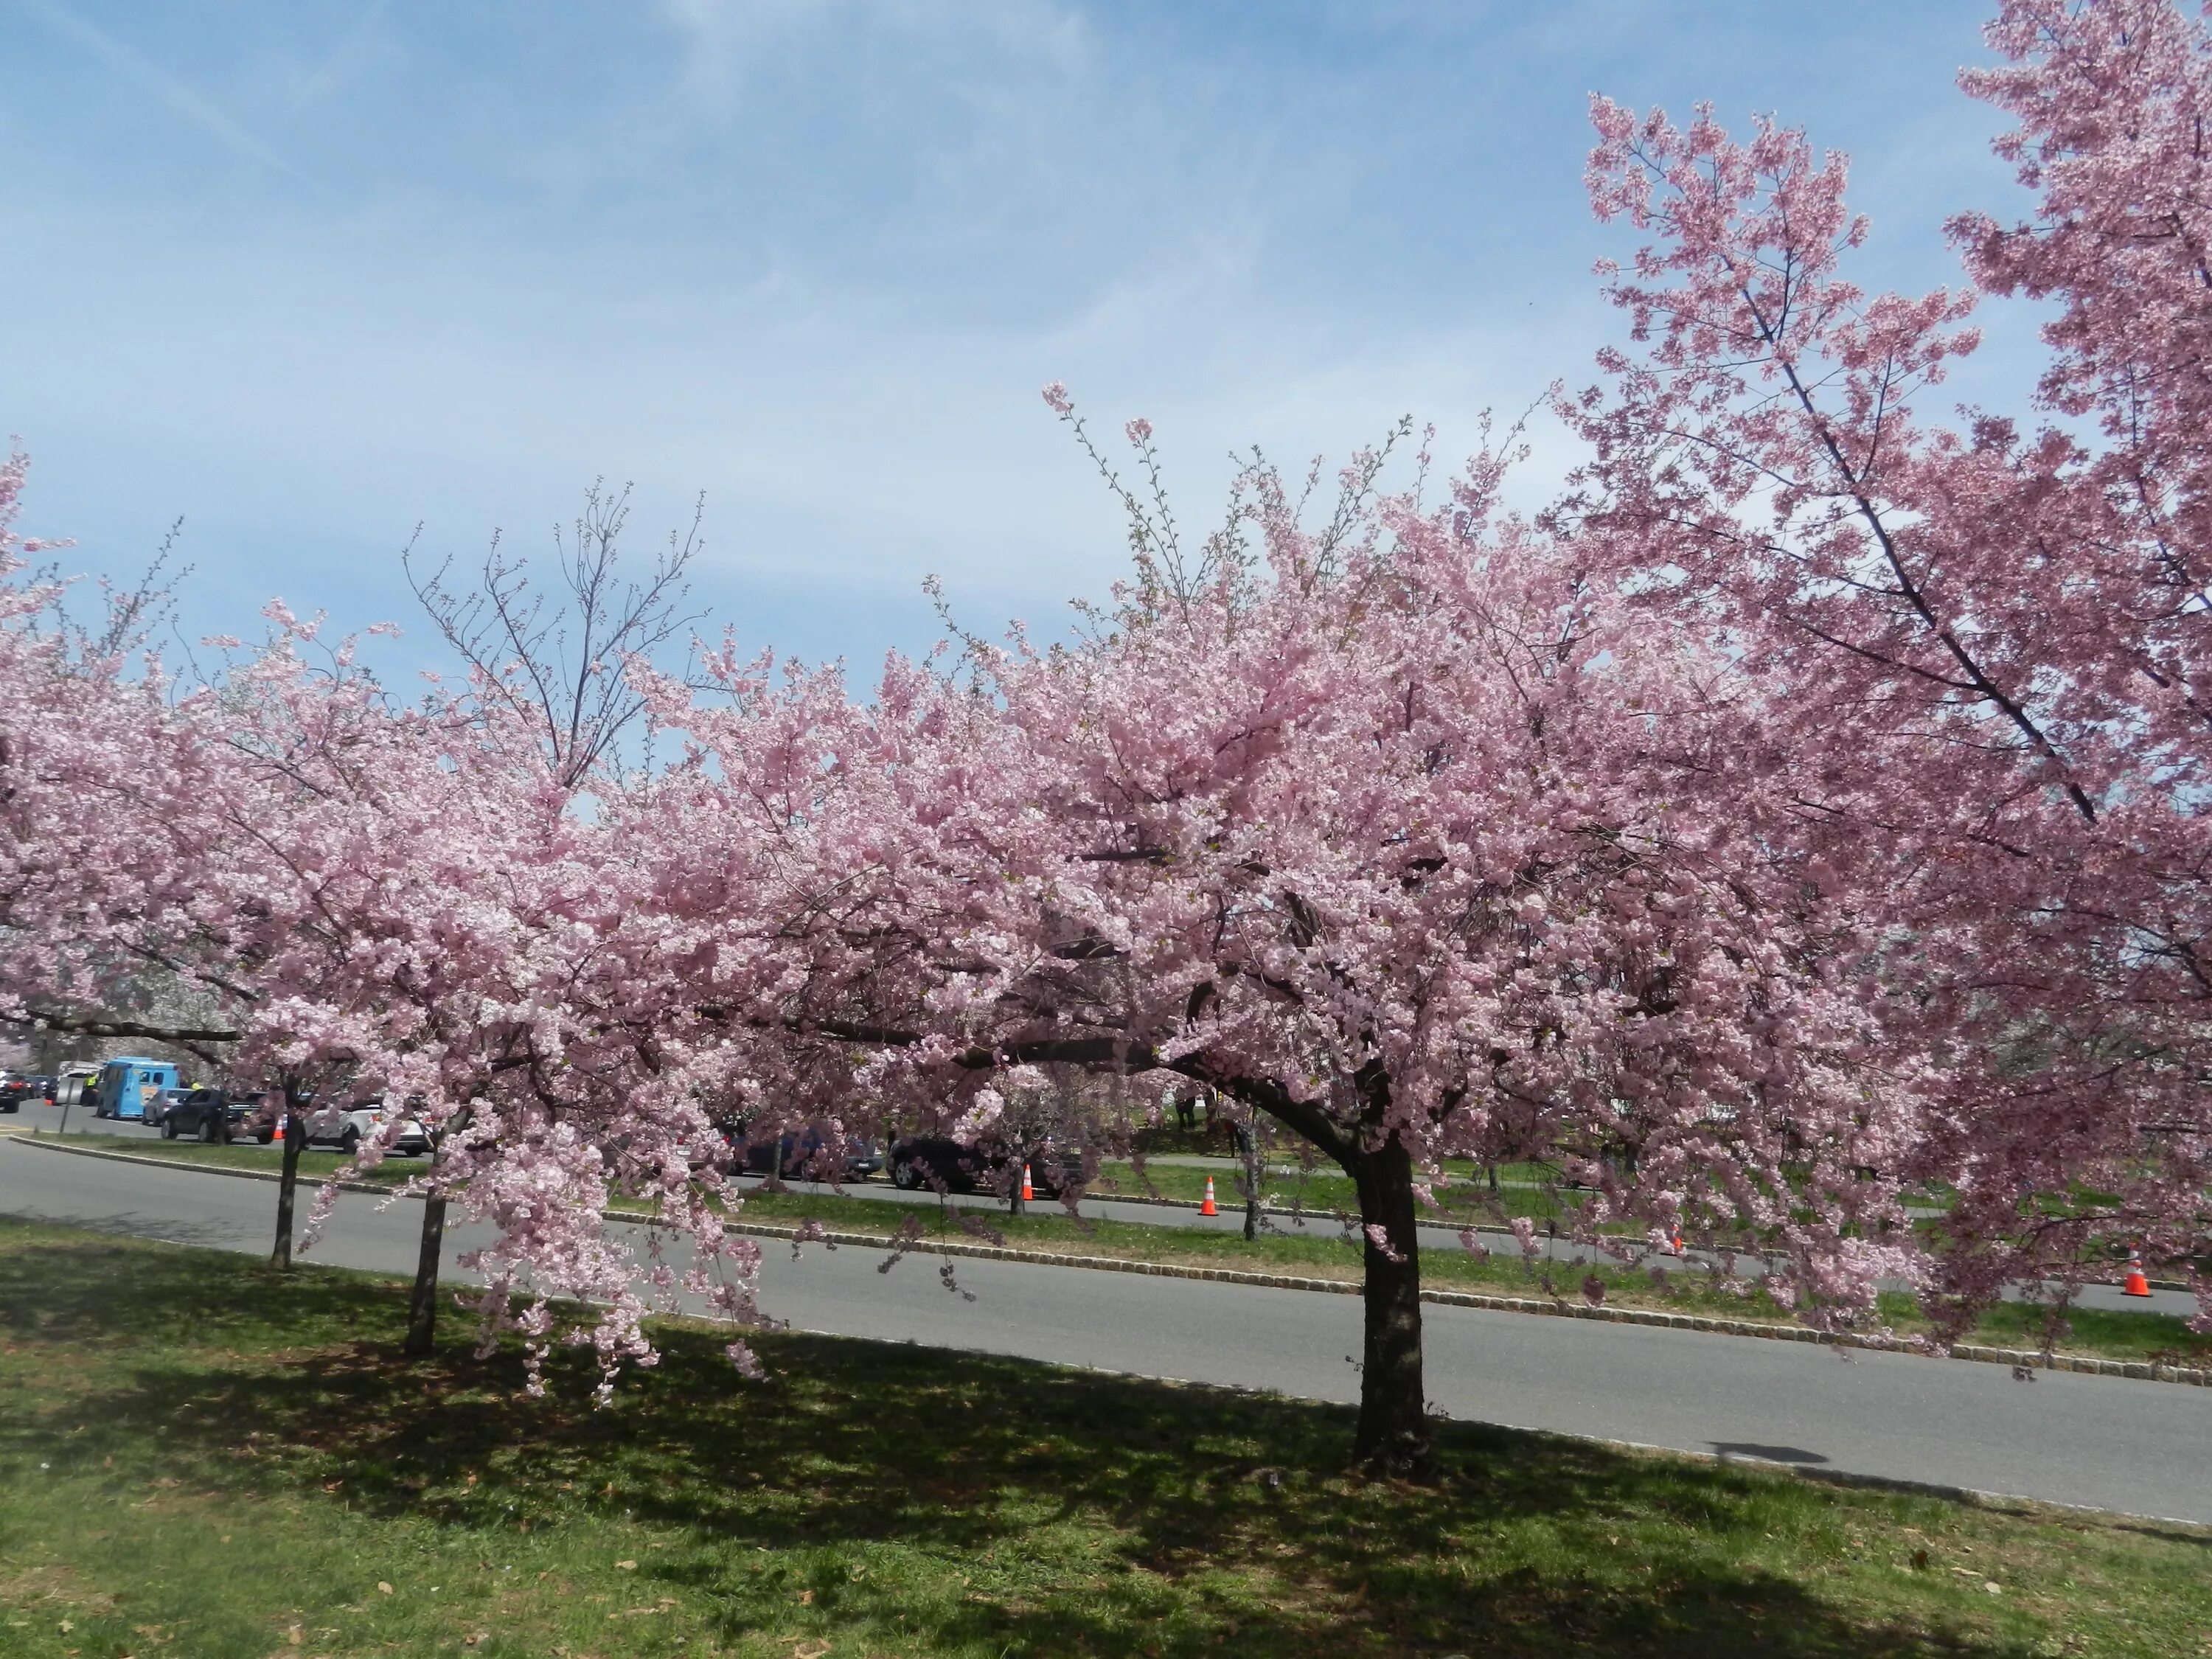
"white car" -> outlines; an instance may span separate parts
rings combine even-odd
[[[361,1143],[371,1137],[387,1119],[392,1109],[378,1098],[343,1105],[310,1105],[304,1112],[306,1146],[334,1146],[350,1156]],[[404,1118],[389,1150],[398,1154],[411,1156],[425,1155],[432,1150],[428,1135],[421,1122],[410,1115]],[[266,1145],[273,1139],[273,1123],[256,1131],[256,1139]]]

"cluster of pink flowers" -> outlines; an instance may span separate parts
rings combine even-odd
[[[2212,79],[2205,25],[2166,0],[2008,0],[1989,34],[2010,61],[1963,82],[2021,123],[1998,144],[2038,198],[2033,217],[2014,226],[1963,215],[1950,228],[1979,289],[2053,303],[2039,427],[1971,409],[1946,426],[1928,413],[1947,362],[1974,347],[1970,295],[1863,296],[1838,271],[1864,229],[1843,207],[1844,165],[1771,126],[1739,147],[1704,113],[1686,131],[1598,101],[1593,200],[1657,238],[1613,289],[1640,349],[1608,356],[1611,380],[1566,408],[1595,455],[1553,520],[1601,576],[1665,617],[1725,637],[1782,763],[1769,836],[1802,848],[1886,942],[1866,983],[1894,1048],[1928,1057],[1915,1173],[1956,1194],[1936,1264],[1946,1289],[1974,1300],[2008,1277],[2097,1272],[2123,1240],[2183,1269],[2212,1238],[2208,844],[2209,578],[2206,240],[2211,236],[2201,132]]]

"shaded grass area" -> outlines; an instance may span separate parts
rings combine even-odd
[[[0,1651],[29,1659],[161,1652],[234,1659],[282,1654],[930,1656],[1303,1654],[1951,1656],[1954,1659],[2198,1654],[2212,1626],[2212,1536],[2185,1528],[1821,1486],[1778,1474],[1455,1424],[1439,1425],[1440,1480],[1424,1486],[1346,1476],[1352,1417],[1343,1409],[898,1346],[788,1335],[763,1339],[764,1382],[738,1378],[710,1333],[668,1329],[663,1364],[626,1379],[613,1408],[592,1412],[581,1364],[556,1362],[548,1397],[527,1398],[511,1348],[477,1361],[459,1340],[413,1368],[396,1363],[404,1302],[396,1287],[328,1269],[283,1278],[235,1257],[0,1221]]]
[[[836,1230],[889,1237],[912,1215],[927,1238],[1003,1243],[1026,1249],[1358,1282],[1363,1273],[1362,1249],[1326,1213],[1311,1214],[1302,1227],[1287,1218],[1271,1218],[1273,1231],[1249,1243],[1236,1234],[1165,1225],[1071,1219],[1048,1202],[1020,1217],[976,1211],[950,1212],[927,1196],[906,1204],[810,1193],[769,1193],[748,1186],[743,1211],[746,1219],[777,1224],[813,1219]],[[1754,1285],[1720,1283],[1702,1271],[1622,1267],[1590,1254],[1589,1261],[1527,1263],[1508,1248],[1485,1258],[1455,1249],[1425,1253],[1424,1281],[1437,1288],[1569,1301],[1582,1300],[1586,1279],[1596,1279],[1608,1304],[1708,1317],[1785,1322],[1793,1316]],[[2191,1333],[2181,1317],[2163,1314],[2075,1310],[2052,1342],[2056,1352],[2191,1366],[2212,1366],[2212,1335]],[[87,1136],[82,1140],[100,1149],[258,1170],[275,1170],[283,1149],[247,1144],[226,1146]],[[1998,1346],[2039,1349],[2045,1340],[2044,1310],[2008,1304],[1989,1310],[1964,1340]],[[1908,1297],[1884,1296],[1881,1316],[1899,1335],[1928,1329]],[[394,1158],[367,1175],[370,1182],[397,1184],[422,1171],[421,1158]],[[338,1152],[304,1152],[302,1177],[320,1180],[343,1164]]]

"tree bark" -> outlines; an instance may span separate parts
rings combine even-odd
[[[272,1266],[287,1272],[291,1265],[298,1166],[306,1136],[305,1125],[299,1109],[299,1089],[288,1080],[284,1086],[284,1109],[280,1121],[284,1134]]]
[[[1249,1242],[1256,1240],[1260,1228],[1261,1201],[1261,1176],[1262,1158],[1257,1133],[1257,1119],[1254,1118],[1237,1127],[1237,1131],[1243,1166],[1245,1207],[1243,1237]]]
[[[439,1295],[438,1285],[447,1200],[435,1194],[426,1196],[417,1269],[410,1296],[407,1331],[403,1351],[409,1358],[424,1358],[433,1353]]]
[[[1356,1151],[1345,1161],[1357,1187],[1364,1233],[1364,1341],[1360,1407],[1355,1441],[1355,1460],[1371,1472],[1393,1475],[1425,1476],[1431,1462],[1424,1388],[1419,1240],[1410,1155],[1394,1134],[1379,1149]]]
[[[402,1352],[409,1358],[426,1358],[434,1352],[447,1200],[434,1190],[426,1196],[416,1273],[410,1293],[408,1328]],[[432,1133],[429,1158],[434,1176],[445,1144],[453,1133],[467,1129],[473,1108],[465,1105],[443,1128]],[[781,1175],[781,1145],[779,1141],[778,1171]]]

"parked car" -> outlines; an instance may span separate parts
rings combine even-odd
[[[25,1102],[33,1098],[33,1079],[13,1072],[0,1071],[0,1112],[15,1113],[19,1111]]]
[[[305,1127],[305,1146],[333,1146],[350,1156],[362,1141],[373,1135],[392,1111],[379,1096],[345,1104],[318,1105],[309,1101],[298,1115]],[[406,1115],[389,1150],[405,1156],[426,1155],[432,1150],[428,1134],[418,1119]],[[252,1133],[257,1141],[266,1146],[275,1139],[275,1112],[267,1109],[256,1115]]]
[[[1032,1188],[1048,1198],[1082,1179],[1083,1162],[1079,1151],[1060,1147],[1048,1139],[1025,1145],[989,1133],[968,1145],[942,1134],[903,1136],[891,1145],[889,1166],[891,1182],[902,1189],[915,1190],[940,1184],[949,1190],[967,1191],[997,1184],[1011,1168],[1018,1176],[1019,1164],[1028,1164]]]
[[[33,1085],[33,1098],[52,1105],[57,1102],[59,1088],[59,1079],[51,1075],[33,1076],[30,1080]]]
[[[206,1143],[226,1142],[231,1139],[231,1130],[247,1116],[247,1104],[220,1088],[204,1086],[171,1091],[159,1119],[164,1139],[194,1138]]]
[[[719,1126],[731,1150],[731,1172],[770,1175],[799,1178],[827,1178],[817,1167],[824,1156],[828,1138],[818,1124],[778,1134],[767,1126],[756,1133],[740,1121]],[[876,1142],[867,1138],[848,1138],[842,1171],[836,1178],[843,1181],[864,1181],[882,1170],[884,1161]]]

